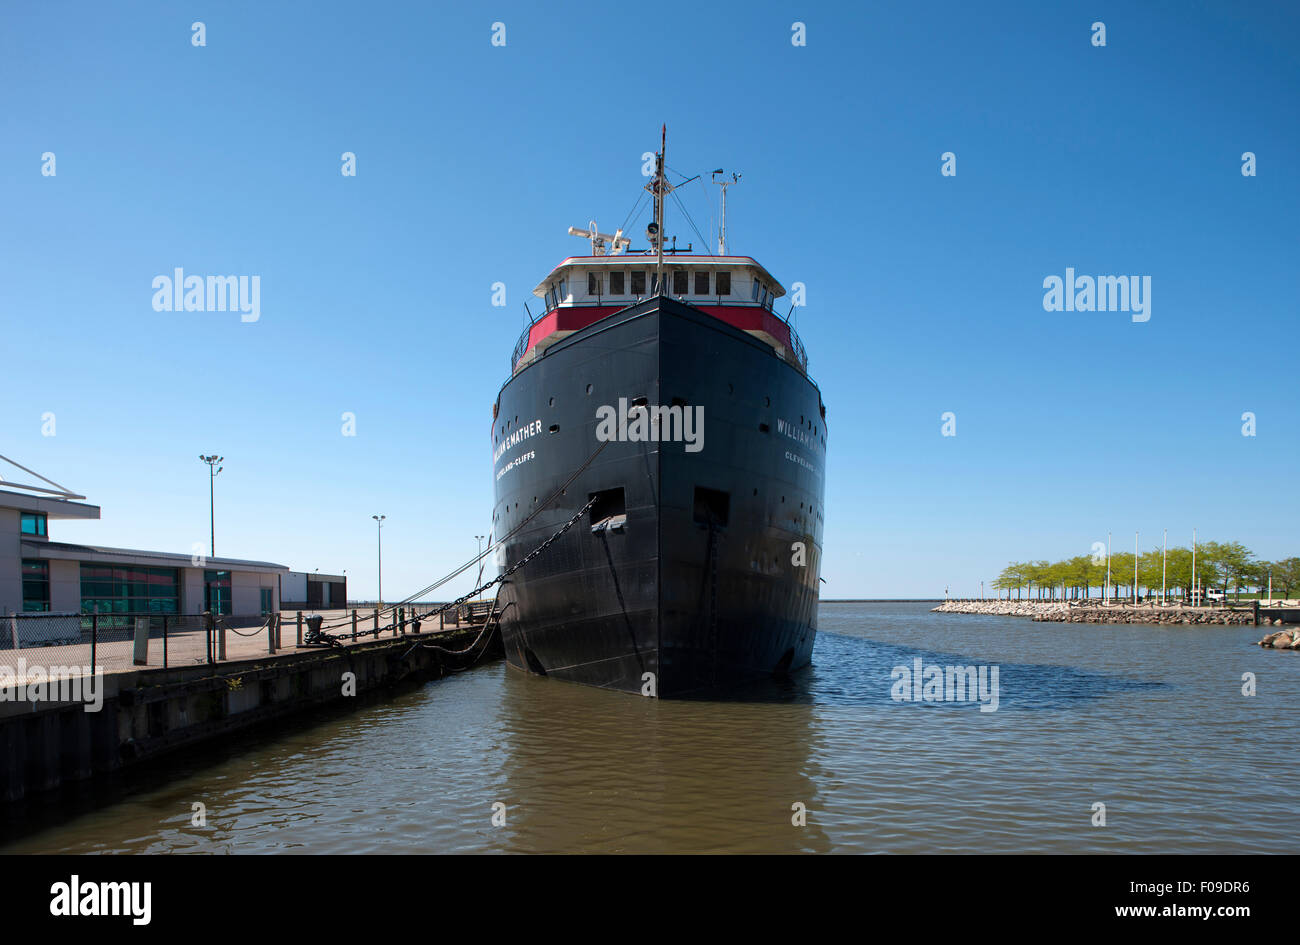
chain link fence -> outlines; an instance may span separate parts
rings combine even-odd
[[[30,672],[53,666],[95,667],[108,671],[133,668],[181,666],[252,657],[271,650],[270,617],[261,615],[135,614],[24,613],[0,616],[0,666],[8,666],[16,675],[21,667]]]

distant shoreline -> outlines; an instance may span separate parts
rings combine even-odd
[[[905,602],[928,603],[935,603],[942,602],[943,598],[850,598],[840,599],[822,598],[820,603],[900,603]]]

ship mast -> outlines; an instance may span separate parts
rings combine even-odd
[[[728,187],[740,181],[742,175],[732,172],[730,182],[725,179],[719,180],[718,176],[725,173],[721,168],[712,173],[713,182],[721,187],[721,210],[718,240],[718,253],[721,257],[726,255],[726,226],[725,222],[726,214],[726,191]]]
[[[647,228],[647,238],[656,252],[656,278],[657,294],[665,295],[663,277],[663,259],[664,255],[663,236],[663,223],[664,197],[675,188],[667,182],[665,172],[666,124],[661,127],[661,149],[656,155],[656,168],[653,180],[643,188],[651,193],[654,199],[654,220]]]

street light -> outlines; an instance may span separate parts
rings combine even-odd
[[[211,557],[215,557],[214,498],[214,484],[215,476],[221,472],[223,468],[216,465],[222,462],[224,458],[214,454],[208,456],[200,455],[199,459],[209,465],[210,471],[210,519],[211,541]]]
[[[382,609],[383,604],[382,597],[382,524],[386,516],[382,515],[372,515],[372,519],[376,520],[378,528],[378,565],[379,605]]]
[[[478,556],[479,564],[478,577],[476,581],[476,587],[480,585],[484,566],[482,559],[482,554],[481,543],[486,536],[476,535],[475,537],[478,544]]]

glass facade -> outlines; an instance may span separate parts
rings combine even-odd
[[[22,611],[27,612],[46,612],[50,610],[50,594],[48,562],[43,560],[23,559],[21,564],[22,582]]]
[[[231,572],[206,570],[204,576],[205,609],[215,615],[229,615],[233,614],[231,586]]]
[[[44,513],[25,512],[21,514],[21,534],[43,537],[47,537],[47,517]]]
[[[125,614],[179,614],[180,591],[177,569],[118,565],[105,565],[82,563],[80,567],[82,608],[82,613]]]

